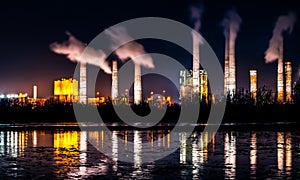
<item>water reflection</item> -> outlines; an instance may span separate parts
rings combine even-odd
[[[231,132],[225,134],[224,147],[225,168],[225,179],[235,179],[236,173],[236,136]]]
[[[284,133],[286,132],[278,132],[277,135],[277,158],[278,172],[279,176],[282,174],[291,175],[292,169],[292,136],[290,132]]]
[[[250,174],[251,176],[249,177],[255,178],[256,176],[256,172],[257,156],[257,141],[256,132],[252,132],[251,134],[250,151]]]
[[[0,131],[0,151],[1,163],[0,174],[4,174],[11,177],[20,177],[25,175],[30,179],[35,177],[36,173],[40,173],[49,178],[74,179],[86,178],[96,176],[112,178],[139,179],[173,177],[171,178],[185,179],[194,178],[227,179],[286,178],[292,177],[296,178],[300,175],[292,172],[300,172],[300,158],[298,150],[300,139],[300,133],[292,132],[239,132],[238,135],[234,132],[202,133],[194,133],[189,137],[187,133],[182,132],[178,133],[177,136],[172,136],[168,130],[144,131],[129,130],[115,131],[108,133],[101,131],[35,131]],[[145,164],[143,161],[143,156],[145,152],[153,151],[156,147],[161,147],[167,149],[171,147],[173,138],[180,143],[180,147],[171,155],[161,160]],[[88,143],[88,139],[94,139],[99,150],[109,146],[111,157],[107,157],[103,154],[97,151],[95,147]],[[133,163],[123,163],[119,161],[121,156],[127,156],[129,152],[134,152],[132,157]],[[143,142],[149,142],[149,148],[144,145]],[[133,146],[129,146],[129,142],[133,142]]]

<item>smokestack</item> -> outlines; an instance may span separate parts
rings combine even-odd
[[[231,10],[226,13],[225,17],[222,22],[222,25],[224,28],[225,44],[225,52],[224,73],[224,89],[225,93],[230,92],[228,93],[233,93],[236,89],[236,75],[235,54],[235,41],[237,36],[237,32],[239,31],[240,24],[242,20],[235,10]]]
[[[200,84],[199,86],[200,80],[199,78],[200,64],[199,47],[202,42],[202,39],[200,39],[197,36],[196,32],[200,32],[199,31],[201,27],[201,19],[203,11],[203,6],[200,4],[196,4],[190,7],[190,18],[192,22],[194,27],[193,27],[195,31],[192,32],[193,44],[193,93],[198,96],[199,96],[199,92]]]
[[[37,98],[37,86],[35,84],[33,87],[33,99],[36,100]]]
[[[199,78],[200,64],[199,48],[200,42],[197,37],[195,33],[193,32],[192,31],[193,41],[193,92],[195,95],[199,95],[199,86],[200,80]]]
[[[134,103],[136,104],[140,104],[142,101],[142,91],[141,76],[141,66],[139,64],[135,64],[135,72],[134,87]]]
[[[283,75],[284,71],[283,56],[283,44],[282,42],[279,46],[279,56],[278,60],[277,75],[277,101],[280,102],[284,102],[284,73]]]
[[[255,70],[251,70],[249,71],[250,73],[250,89],[251,97],[255,100],[256,100],[257,88],[257,71]]]
[[[80,98],[79,96],[80,103],[86,104],[87,102],[87,81],[86,76],[87,78],[86,73],[86,64],[84,63],[80,63],[80,71],[79,84],[79,88]]]
[[[292,62],[285,62],[285,82],[286,98],[286,102],[291,102],[292,100]]]
[[[116,101],[118,96],[118,70],[117,61],[115,60],[113,61],[112,62],[112,83],[111,96],[113,101]]]
[[[230,39],[229,44],[229,87],[228,87],[230,92],[232,92],[236,90],[236,75],[235,58],[235,41],[231,41]],[[230,29],[230,36],[232,36],[232,32]]]
[[[228,35],[229,37],[228,33],[226,36],[225,34],[225,54],[224,69],[224,95],[226,95],[229,90],[229,42]]]

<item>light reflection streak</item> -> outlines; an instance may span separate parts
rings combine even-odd
[[[182,164],[186,164],[186,152],[187,154],[186,149],[187,144],[186,141],[187,139],[186,134],[185,132],[181,132],[179,137],[181,138],[179,139],[181,143],[180,152],[180,163]]]
[[[277,135],[277,159],[278,169],[279,171],[283,171],[284,169],[284,133],[282,132],[278,132]]]
[[[252,132],[254,133],[251,133],[251,137],[250,152],[250,175],[256,175],[256,171],[257,157],[257,143],[256,132]]]
[[[134,154],[134,166],[135,168],[139,168],[141,166],[142,162],[141,156],[142,148],[142,143],[140,133],[139,131],[135,130],[134,133],[134,148],[133,146]]]
[[[114,161],[113,164],[114,162],[113,167],[113,171],[117,171],[118,167],[118,140],[117,131],[113,131],[112,134],[112,160]]]
[[[236,136],[234,136],[232,132],[230,132],[230,136],[229,133],[226,133],[225,136],[224,148],[225,162],[225,179],[235,179],[236,175]]]

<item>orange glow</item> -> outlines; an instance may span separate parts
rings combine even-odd
[[[61,80],[54,81],[54,98],[55,96],[57,100],[65,102],[77,101],[78,99],[78,81],[74,79],[71,78],[67,79],[62,78]]]

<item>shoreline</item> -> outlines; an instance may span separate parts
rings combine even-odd
[[[47,123],[43,124],[31,123],[23,124],[25,123],[7,124],[0,124],[0,131],[27,131],[38,130],[61,131],[104,131],[108,130],[112,131],[117,130],[117,131],[122,130],[136,130],[140,131],[155,130],[172,130],[176,126],[169,124],[162,124],[150,127],[151,128],[137,128],[133,126],[128,126],[120,124],[111,124],[107,125],[91,123],[85,123],[80,126],[76,123],[60,122],[62,123]],[[277,130],[285,131],[289,130],[290,131],[297,131],[300,123],[296,122],[278,122],[276,123],[224,123],[219,126],[218,131],[250,131],[254,130],[265,131],[279,131]],[[211,125],[203,124],[198,124],[194,126],[194,131],[203,131],[205,127],[211,126],[212,127],[218,125],[209,124]],[[176,132],[183,132],[193,127],[193,125],[179,125],[180,128]]]

